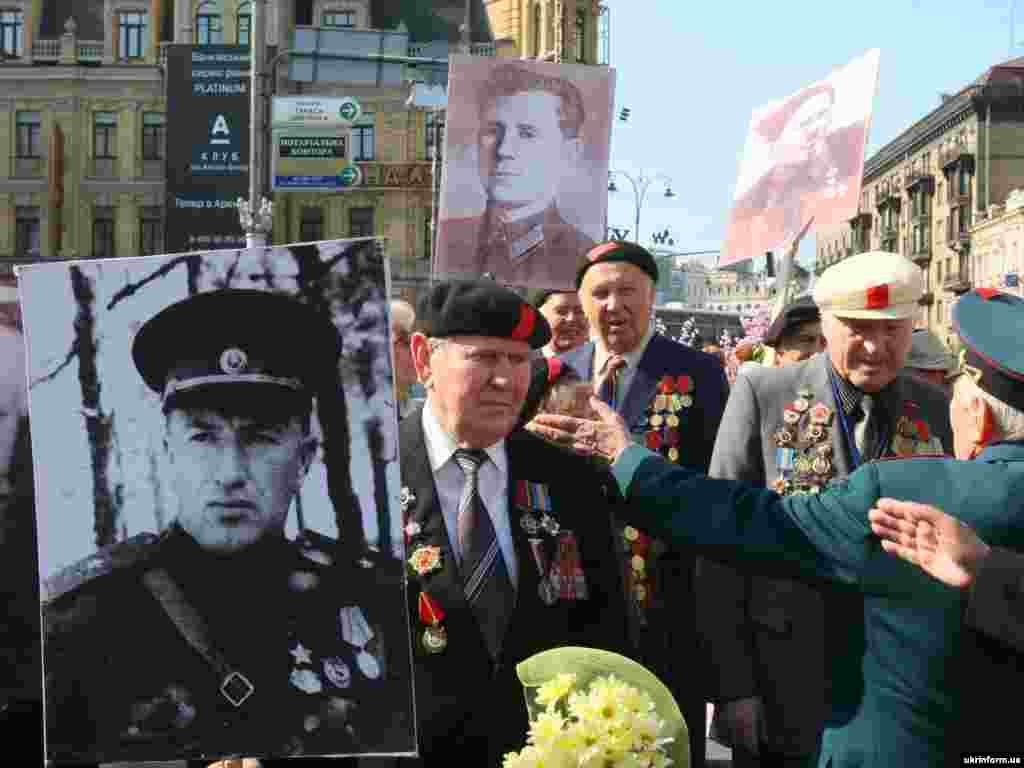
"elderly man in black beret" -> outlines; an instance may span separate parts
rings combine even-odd
[[[588,340],[588,323],[577,291],[536,289],[527,296],[530,302],[548,322],[552,336],[551,341],[536,353],[548,357],[559,355],[571,351]]]
[[[174,521],[161,535],[143,534],[99,552],[53,576],[44,587],[47,756],[57,764],[248,755],[261,757],[413,750],[411,674],[399,562],[346,550],[332,540],[308,531],[297,542],[285,539],[285,522],[317,447],[310,428],[313,397],[326,394],[335,376],[341,342],[330,320],[290,297],[260,291],[224,290],[199,294],[172,305],[148,320],[136,335],[131,353],[143,381],[161,396],[168,472],[162,480],[173,488],[180,504]]]
[[[516,663],[540,651],[570,644],[624,651],[626,642],[624,606],[606,508],[616,496],[606,471],[517,427],[531,377],[531,353],[550,341],[550,328],[542,315],[508,288],[486,281],[437,283],[416,309],[420,332],[413,334],[412,349],[418,375],[428,392],[425,404],[400,425],[405,530],[412,571],[407,590],[411,614],[419,746],[422,765],[448,768],[453,758],[470,766],[499,766],[505,753],[524,746],[528,723],[521,688],[514,673]]]

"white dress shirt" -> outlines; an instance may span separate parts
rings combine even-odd
[[[465,475],[454,457],[457,445],[453,437],[444,430],[434,415],[429,394],[422,412],[422,424],[427,452],[450,543],[456,558],[461,563],[462,555],[458,534],[458,507],[465,483]],[[489,459],[479,469],[478,484],[479,494],[491,519],[513,588],[518,586],[517,564],[509,519],[508,500],[509,472],[505,441],[501,440],[485,449]]]
[[[617,397],[617,407],[620,411],[624,402],[625,402],[639,362],[643,355],[654,333],[653,323],[651,322],[646,333],[639,344],[631,351],[621,355],[626,362],[626,366],[620,370]],[[595,341],[595,347],[593,371],[593,385],[597,393],[605,363],[613,353],[608,350],[599,336]]]

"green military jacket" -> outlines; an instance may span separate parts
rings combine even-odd
[[[967,690],[979,690],[977,676],[993,669],[1011,669],[1013,664],[985,665],[977,662],[976,634],[963,623],[965,595],[936,581],[922,571],[884,552],[869,527],[868,512],[879,498],[890,497],[935,505],[971,525],[986,542],[1016,549],[1024,549],[1024,441],[991,446],[972,462],[926,458],[871,463],[818,494],[782,498],[773,492],[731,481],[708,479],[688,469],[670,465],[643,448],[630,446],[612,467],[627,502],[619,511],[633,525],[702,550],[706,555],[763,576],[789,576],[861,594],[844,620],[847,631],[827,651],[833,682],[831,709],[823,736],[820,768],[921,767],[960,764],[960,753],[1013,738],[1013,734],[962,731],[963,721],[983,730],[987,718],[973,716],[976,709],[1003,705],[968,699]],[[1013,684],[994,676],[987,689],[1013,694]]]

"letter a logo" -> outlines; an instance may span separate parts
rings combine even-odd
[[[210,137],[210,144],[216,144],[221,145],[230,143],[230,130],[226,118],[222,115],[217,115],[211,130]]]

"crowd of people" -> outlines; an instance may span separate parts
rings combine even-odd
[[[688,724],[691,767],[705,765],[706,702],[716,703],[711,735],[732,747],[735,766],[936,766],[973,751],[1021,748],[1011,709],[984,705],[1024,676],[1024,506],[1024,355],[1011,329],[1024,327],[1024,301],[982,289],[961,297],[953,312],[963,350],[958,361],[929,332],[913,330],[924,285],[920,268],[897,254],[871,251],[827,269],[808,296],[780,309],[763,341],[774,350],[770,365],[744,365],[731,385],[719,358],[656,334],[652,320],[658,269],[652,254],[637,244],[612,240],[591,248],[571,290],[520,294],[489,279],[435,282],[416,306],[392,302],[391,323],[398,417],[409,634],[381,611],[376,591],[402,581],[386,564],[311,534],[291,543],[284,538],[284,517],[310,462],[310,392],[338,349],[328,330],[286,298],[233,290],[189,298],[152,319],[136,336],[134,359],[145,382],[163,397],[168,445],[183,492],[177,523],[162,537],[125,544],[59,584],[45,610],[48,693],[66,704],[63,722],[47,711],[51,752],[157,744],[266,755],[320,754],[338,728],[353,751],[377,754],[412,717],[417,738],[396,766],[495,765],[523,744],[528,725],[516,663],[561,645],[601,648],[639,660],[670,688]],[[6,731],[32,749],[42,717],[38,708],[7,708]],[[119,610],[138,616],[139,636],[104,635],[97,616]],[[203,493],[223,507],[226,488],[238,494],[242,523],[200,513]],[[322,685],[297,695],[290,654],[297,669],[314,657],[324,670]],[[267,317],[286,318],[308,342],[300,354],[264,327]],[[375,641],[331,634],[338,608]],[[397,705],[404,669],[411,663],[415,700]],[[180,633],[160,637],[161,606]],[[196,605],[207,624],[172,607],[175,603]],[[170,668],[193,671],[187,683],[164,678]],[[217,333],[180,334],[182,323]],[[426,391],[423,403],[409,393],[415,382]]]

